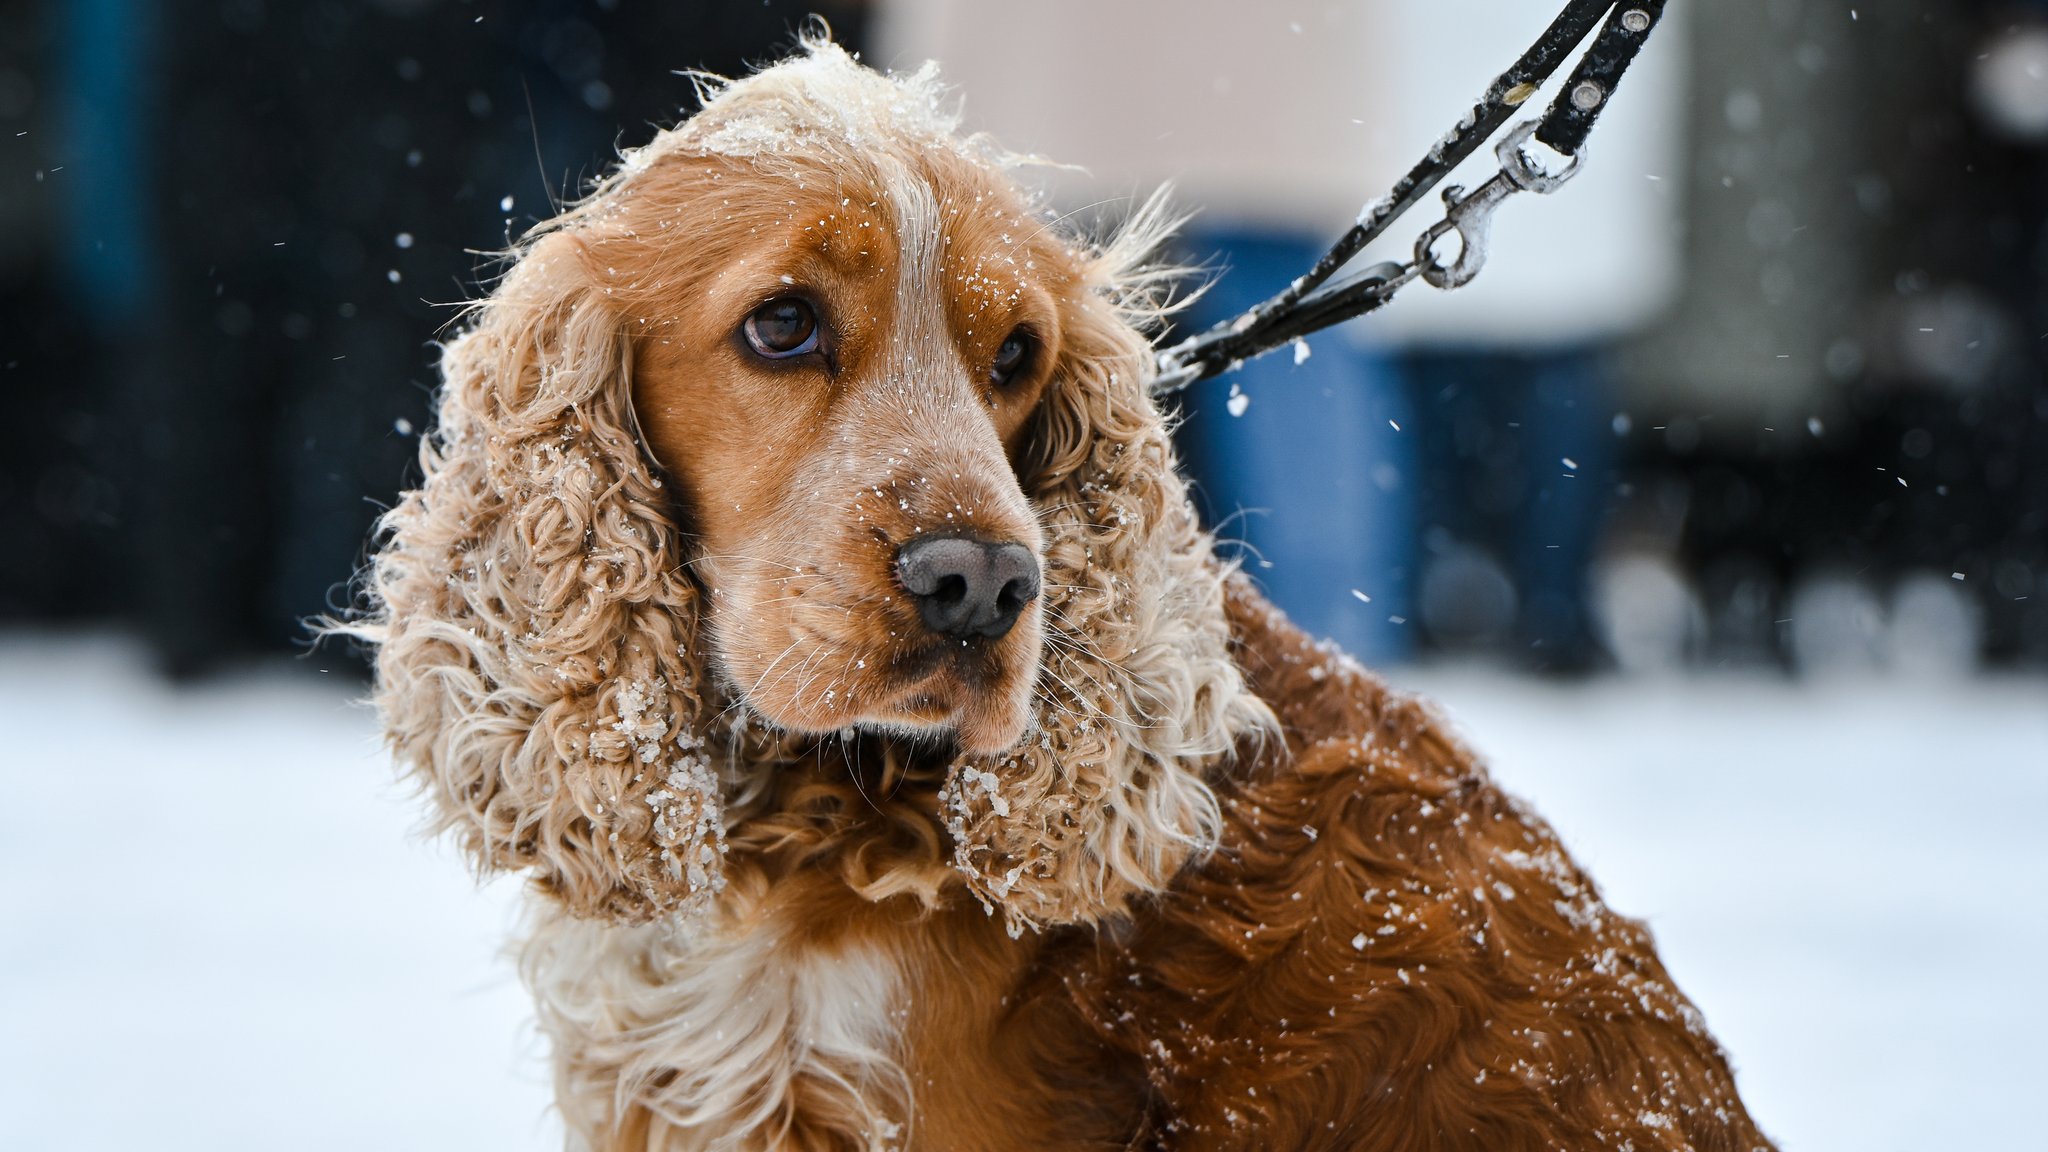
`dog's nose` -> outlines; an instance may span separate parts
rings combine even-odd
[[[975,636],[998,638],[1010,631],[1025,606],[1040,593],[1039,565],[1032,551],[1019,543],[996,543],[969,537],[929,536],[914,539],[899,547],[896,562],[899,578],[917,602],[924,624],[937,633],[963,639]]]

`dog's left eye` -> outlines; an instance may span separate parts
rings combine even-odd
[[[793,298],[779,298],[763,304],[746,319],[743,330],[749,345],[757,354],[770,359],[788,359],[816,351],[819,346],[819,326],[815,312],[807,302]]]
[[[999,386],[1007,384],[1026,367],[1030,360],[1035,343],[1030,334],[1022,328],[1011,333],[999,347],[992,363],[990,373],[992,382]]]

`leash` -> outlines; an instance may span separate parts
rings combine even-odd
[[[1310,270],[1278,294],[1246,312],[1159,352],[1154,395],[1171,394],[1316,331],[1382,308],[1401,289],[1418,278],[1443,291],[1464,286],[1485,266],[1492,216],[1506,200],[1523,191],[1545,196],[1564,186],[1582,167],[1586,138],[1661,17],[1667,0],[1570,0],[1539,40],[1490,86],[1477,104],[1383,197],[1365,206],[1356,222]],[[1500,171],[1469,194],[1456,185],[1444,189],[1445,217],[1420,234],[1411,261],[1381,263],[1332,286],[1331,279],[1509,121],[1598,26],[1598,35],[1544,116],[1517,124],[1495,148]],[[1461,248],[1448,266],[1436,253],[1437,246],[1455,231]],[[1564,158],[1563,165],[1548,169],[1531,151],[1532,140]]]

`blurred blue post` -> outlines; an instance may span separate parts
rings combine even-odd
[[[1274,600],[1294,621],[1315,635],[1332,638],[1360,660],[1377,665],[1401,661],[1413,652],[1410,604],[1416,534],[1415,445],[1405,392],[1392,360],[1358,347],[1347,335],[1332,330],[1310,338],[1310,357],[1300,361],[1285,348],[1189,391],[1184,403],[1189,415],[1183,439],[1201,502],[1211,514],[1212,526]],[[1193,229],[1183,241],[1197,257],[1221,260],[1224,272],[1184,320],[1197,328],[1236,316],[1284,286],[1319,257],[1322,247],[1310,239],[1266,230]],[[1232,415],[1233,384],[1243,396]]]
[[[1586,585],[1614,475],[1611,382],[1606,357],[1597,345],[1512,353],[1473,348],[1415,350],[1403,358],[1403,368],[1416,399],[1425,550],[1420,598],[1434,640],[1451,646],[1513,642],[1519,661],[1534,668],[1564,672],[1584,670],[1596,659],[1586,604]],[[1473,599],[1437,561],[1448,548],[1473,549],[1502,565],[1511,588],[1512,635],[1460,635],[1459,611]]]
[[[1613,460],[1610,392],[1603,358],[1595,351],[1577,350],[1531,357],[1529,379],[1516,382],[1526,391],[1520,409],[1527,432],[1533,482],[1534,513],[1519,520],[1513,548],[1514,563],[1523,601],[1518,637],[1535,666],[1562,671],[1580,670],[1590,663],[1594,648],[1586,600],[1587,584],[1599,538]]]
[[[155,30],[155,6],[138,0],[70,0],[62,6],[60,87],[65,127],[62,168],[44,178],[61,182],[59,200],[65,207],[61,252],[65,275],[87,312],[105,324],[122,325],[140,319],[152,272],[146,192],[151,186],[154,112],[143,96],[151,87],[153,63],[147,47]]]

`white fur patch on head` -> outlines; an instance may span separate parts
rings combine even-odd
[[[624,155],[622,171],[629,174],[646,169],[666,153],[681,147],[770,164],[779,155],[871,155],[910,143],[960,149],[968,143],[957,136],[960,118],[939,81],[936,65],[929,62],[912,72],[885,75],[863,66],[838,45],[819,35],[807,34],[800,41],[802,53],[751,77],[734,80],[702,73],[693,75],[705,108],[676,130]]]
[[[907,383],[919,376],[927,377],[957,368],[958,360],[948,331],[940,289],[944,279],[941,265],[942,231],[938,199],[925,180],[894,160],[883,165],[884,185],[894,216],[899,259],[896,289],[896,329],[892,338],[889,376]]]

